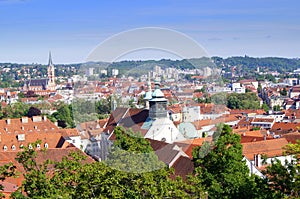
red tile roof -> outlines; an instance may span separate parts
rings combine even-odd
[[[268,158],[275,157],[283,155],[283,147],[287,145],[288,143],[288,141],[284,138],[278,138],[280,139],[275,139],[262,141],[252,142],[242,143],[243,147],[243,155],[250,160],[253,160],[255,154],[263,154],[267,155]]]
[[[276,122],[276,124],[275,122],[270,130],[270,132],[273,132],[277,134],[284,134],[292,132],[299,130],[300,130],[300,123],[296,123],[282,122]]]
[[[39,151],[38,152],[36,160],[38,164],[40,164],[47,160],[60,161],[61,161],[63,157],[67,156],[72,152],[78,152],[82,154],[87,158],[84,162],[85,163],[91,163],[95,161],[89,156],[84,153],[79,149],[75,147],[68,147],[70,148],[60,149],[47,149],[45,152]],[[25,171],[22,165],[18,163],[15,159],[17,156],[18,151],[14,151],[12,152],[0,152],[0,165],[3,165],[11,162],[12,163],[16,166],[16,170],[20,172],[21,174],[25,172]],[[17,178],[8,178],[4,181],[6,182],[14,184],[18,186],[20,186],[23,179],[24,179],[23,175],[21,175]]]
[[[287,139],[288,142],[295,144],[297,140],[300,140],[300,133],[298,132],[291,132],[293,133],[288,133],[284,135],[282,135],[282,137]]]

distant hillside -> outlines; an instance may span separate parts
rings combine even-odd
[[[255,71],[259,66],[261,70],[266,71],[277,71],[280,73],[291,72],[296,69],[300,67],[300,59],[296,58],[291,59],[291,58],[268,57],[262,58],[255,58],[246,56],[244,57],[231,57],[224,59],[220,57],[212,57],[212,60],[213,58],[215,64],[219,67],[227,67],[236,66],[237,70],[241,70],[244,72],[248,72]]]
[[[235,72],[238,76],[249,77],[253,76],[258,66],[262,72],[273,71],[277,71],[281,74],[285,74],[287,72],[291,72],[296,69],[300,68],[300,59],[296,58],[285,58],[273,57],[257,58],[245,56],[243,57],[232,57],[226,58],[216,57],[208,58],[206,57],[190,59],[176,60],[165,59],[159,60],[131,61],[123,61],[110,63],[100,62],[92,62],[73,64],[55,64],[56,68],[56,75],[63,77],[70,77],[75,74],[85,74],[85,69],[92,67],[95,69],[94,73],[98,74],[101,69],[108,69],[108,73],[109,75],[112,69],[118,69],[120,74],[139,76],[153,70],[154,66],[159,66],[163,69],[170,67],[173,67],[179,69],[193,69],[197,68],[200,69],[206,67],[213,67],[222,68],[225,72],[230,72],[233,66],[235,68]],[[26,72],[30,74],[32,78],[40,78],[46,76],[46,66],[39,64],[30,64],[4,63],[0,63],[0,72],[1,80],[10,84],[15,80],[19,80],[26,77],[22,75]]]

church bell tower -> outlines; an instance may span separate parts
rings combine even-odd
[[[55,69],[53,64],[51,54],[51,50],[49,53],[49,58],[47,71],[48,79],[48,89],[51,90],[55,90],[56,85],[55,82]]]
[[[160,89],[160,84],[157,82],[155,82],[155,89],[152,94],[152,98],[153,99],[149,100],[150,107],[149,112],[149,116],[151,119],[166,118],[167,116],[167,100],[164,96],[163,92]]]

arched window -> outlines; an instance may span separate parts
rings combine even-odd
[[[4,152],[5,151],[7,151],[7,146],[5,144],[3,147]]]
[[[16,149],[15,145],[12,145],[11,149],[12,147],[12,150],[16,150]]]
[[[46,148],[48,148],[48,143],[45,143],[44,146]]]

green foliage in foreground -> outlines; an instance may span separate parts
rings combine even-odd
[[[273,190],[279,195],[283,198],[283,197],[290,198],[300,198],[300,144],[300,140],[298,140],[297,143],[293,144],[289,144],[284,148],[287,155],[294,155],[294,160],[291,162],[285,162],[285,166],[283,166],[279,160],[275,159],[272,163],[271,165],[267,166],[267,168],[264,172],[268,177],[268,182]]]
[[[263,199],[280,198],[299,198],[300,183],[299,174],[299,165],[300,143],[288,145],[285,149],[288,154],[296,154],[296,163],[283,166],[276,160],[272,166],[267,167],[265,173],[268,178],[262,179],[256,176],[249,175],[249,171],[243,160],[240,136],[232,133],[231,128],[227,125],[219,125],[211,143],[206,142],[203,148],[196,148],[193,152],[195,169],[193,174],[184,181],[180,178],[171,179],[172,171],[159,161],[153,152],[149,142],[139,135],[120,127],[115,128],[116,136],[115,146],[112,148],[108,161],[87,163],[86,158],[81,152],[73,152],[59,162],[47,160],[41,163],[36,161],[37,151],[26,147],[18,155],[17,160],[25,169],[23,185],[11,196],[16,199],[41,198],[206,198],[207,194],[209,198],[259,198]],[[15,176],[15,166],[11,164],[0,167],[0,181],[8,177]],[[31,145],[36,146],[37,142]]]
[[[16,192],[12,194],[12,198],[18,199],[41,198],[107,198],[199,198],[203,192],[199,187],[196,188],[190,184],[184,182],[181,178],[171,179],[172,171],[156,159],[149,143],[140,137],[134,137],[129,134],[122,128],[116,128],[118,136],[116,145],[120,147],[117,152],[117,155],[127,152],[132,152],[136,153],[140,150],[149,155],[148,163],[162,166],[154,170],[143,172],[132,172],[119,169],[115,169],[111,167],[105,162],[99,162],[87,163],[86,158],[81,152],[71,152],[68,156],[57,162],[48,160],[41,163],[37,162],[36,158],[38,154],[37,150],[25,147],[23,152],[18,153],[17,161],[25,168],[23,184]],[[135,162],[135,158],[131,158],[134,160],[113,162],[116,164],[122,164],[129,167],[131,163],[135,163],[137,168],[143,162]],[[36,146],[37,142],[31,145]],[[144,161],[147,159],[141,159]]]
[[[214,136],[214,141],[211,146],[211,150],[207,155],[203,157],[203,150],[200,148],[195,148],[193,154],[195,165],[195,176],[194,178],[198,180],[198,186],[203,186],[208,192],[210,198],[272,198],[276,197],[273,193],[271,189],[268,188],[266,181],[261,179],[256,176],[250,176],[249,171],[243,159],[242,150],[242,146],[240,143],[240,136],[236,134],[233,134],[231,128],[227,125],[220,125]]]

